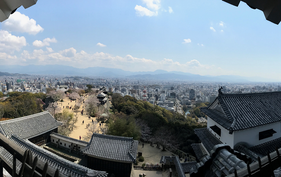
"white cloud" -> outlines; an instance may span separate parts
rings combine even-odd
[[[53,49],[49,47],[46,47],[47,51],[49,52],[53,52]]]
[[[90,67],[98,67],[117,68],[129,71],[154,71],[160,69],[170,71],[178,71],[191,73],[196,74],[216,75],[227,74],[228,71],[225,71],[213,65],[205,65],[197,60],[193,59],[183,63],[169,59],[165,58],[159,61],[154,61],[150,59],[133,57],[132,55],[127,55],[123,57],[119,56],[114,56],[107,53],[97,52],[93,54],[89,54],[82,50],[81,52],[77,52],[77,50],[73,48],[69,48],[58,52],[49,52],[48,49],[44,51],[43,49],[35,50],[30,53],[26,50],[22,52],[21,56],[13,61],[18,61],[18,64],[30,64],[45,65],[49,64],[66,65],[77,67],[85,68]],[[9,62],[4,60],[2,61]]]
[[[68,49],[66,49],[60,52],[63,56],[68,57],[74,57],[76,53],[76,49],[75,49],[72,47]]]
[[[168,9],[169,13],[173,13],[173,10],[170,6],[169,8],[168,6],[169,10]]]
[[[24,36],[21,36],[21,37],[10,34],[9,32],[4,30],[0,30],[0,51],[9,52],[19,51],[21,48],[27,45],[26,40]]]
[[[38,47],[50,46],[50,43],[55,43],[58,41],[54,38],[50,39],[51,38],[46,38],[42,41],[38,40],[36,40],[33,42],[33,46]]]
[[[184,39],[183,45],[184,44],[191,43],[191,39]]]
[[[17,56],[13,55],[15,56],[12,56],[6,53],[2,52],[0,52],[0,60],[4,60],[17,59]]]
[[[221,27],[224,27],[224,22],[221,21],[219,24]]]
[[[159,10],[161,5],[160,4],[160,0],[142,0],[143,2],[144,3],[145,3],[148,8],[152,10],[157,11]]]
[[[136,14],[139,16],[156,16],[158,15],[158,11],[160,8],[161,7],[160,0],[142,0],[142,2],[147,6],[145,7],[138,5],[135,6]]]
[[[221,32],[224,32],[224,30],[221,30]]]
[[[144,7],[137,5],[135,6],[136,14],[139,16],[157,16],[158,14],[158,12],[155,12],[151,11],[148,9]]]
[[[107,46],[101,43],[97,43],[97,46],[104,47],[105,47]]]
[[[38,24],[35,23],[37,22],[33,19],[31,19],[27,16],[19,12],[15,12],[15,13],[10,15],[10,16],[7,20],[2,23],[2,28],[5,30],[17,32],[27,33],[30,34],[35,35],[38,33],[43,31],[44,29]]]
[[[210,27],[210,31],[211,29],[214,33],[215,32],[217,31],[212,27]]]

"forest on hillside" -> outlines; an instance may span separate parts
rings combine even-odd
[[[187,118],[181,114],[167,110],[158,106],[145,101],[139,100],[129,96],[124,96],[124,97],[119,94],[112,94],[112,104],[113,106],[112,111],[113,113],[110,118],[109,123],[109,128],[107,133],[110,134],[122,136],[130,136],[140,140],[154,143],[162,146],[163,148],[168,147],[174,147],[179,149],[185,152],[192,152],[190,145],[195,142],[199,142],[199,141],[193,130],[196,128],[201,128],[205,126],[196,122],[196,115],[200,116],[201,114],[199,107],[206,106],[205,104],[200,104],[194,109],[190,110],[191,114]]]
[[[41,112],[43,111],[44,100],[46,99],[46,94],[40,93],[17,92],[10,92],[7,98],[3,99],[0,103],[0,118],[15,118],[29,115]],[[0,98],[4,96],[3,95],[1,91],[0,94]]]

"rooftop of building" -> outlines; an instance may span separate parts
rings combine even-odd
[[[126,137],[114,136],[110,135],[106,135],[98,134],[94,133],[91,139],[89,144],[83,151],[84,154],[97,158],[107,160],[120,162],[129,163],[135,162],[136,158],[138,143],[139,142],[133,139],[134,138]]]
[[[55,129],[62,124],[55,119],[53,117],[49,112],[46,111],[35,114],[34,114],[27,116],[22,117],[8,120],[0,122],[0,133],[1,133],[7,137],[11,137],[12,134],[23,139],[28,139],[42,134]]]

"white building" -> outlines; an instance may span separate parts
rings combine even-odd
[[[195,133],[201,141],[201,143],[193,144],[192,146],[197,158],[201,164],[194,166],[190,176],[202,176],[202,173],[215,176],[226,176],[234,173],[234,170],[245,168],[247,163],[253,163],[257,162],[259,158],[265,157],[269,153],[276,151],[276,149],[281,148],[281,92],[273,92],[238,94],[223,94],[220,88],[218,97],[215,100],[209,107],[201,108],[201,111],[207,115],[207,128],[195,129]],[[229,161],[230,158],[232,162]]]

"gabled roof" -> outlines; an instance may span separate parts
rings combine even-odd
[[[10,138],[12,134],[23,139],[26,139],[34,137],[42,134],[52,130],[56,128],[62,124],[57,121],[53,117],[49,112],[45,111],[46,112],[42,112],[35,114],[34,114],[27,116],[4,121],[0,121],[0,133]]]
[[[83,151],[84,154],[97,158],[112,161],[122,162],[127,163],[131,163],[135,161],[136,157],[137,149],[138,145],[138,141],[134,140],[132,139],[134,138],[126,137],[114,136],[110,135],[106,135],[98,134],[94,133],[89,144]]]
[[[281,121],[281,92],[266,92],[262,93],[258,93],[238,94],[220,94],[217,98],[218,102],[214,101],[214,103],[207,108],[200,109],[212,119],[224,127],[229,130],[237,131],[240,130],[247,129],[272,123]],[[221,108],[223,112],[214,109],[214,104],[218,104]]]

